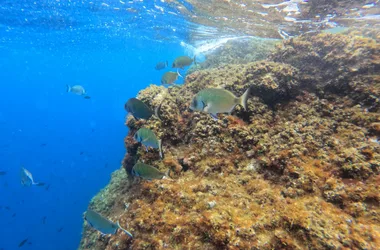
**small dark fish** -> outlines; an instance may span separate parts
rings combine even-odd
[[[108,167],[108,163],[106,163],[104,167],[107,168]]]
[[[156,108],[155,113],[153,113],[153,112],[145,103],[138,99],[134,98],[130,98],[126,103],[125,106],[125,110],[133,115],[134,118],[138,120],[139,119],[144,119],[146,120],[150,118],[154,114],[157,116],[158,108]]]
[[[13,219],[16,215],[16,214],[15,212],[12,216]]]
[[[9,206],[5,206],[5,209],[9,211],[11,208]]]
[[[45,215],[42,219],[42,224],[45,224],[46,222],[47,217]]]
[[[85,153],[82,151],[81,150],[80,155],[83,155]]]
[[[168,71],[170,72],[166,72],[162,77],[161,80],[161,84],[173,84],[178,78],[178,76],[181,76],[182,77],[177,70],[177,72]]]
[[[0,176],[6,175],[8,173],[5,171],[0,171]]]
[[[91,97],[89,96],[84,96],[84,99],[91,99]]]
[[[48,184],[45,189],[47,192],[49,190],[50,186],[50,184]]]
[[[45,184],[46,183],[40,182],[35,185],[37,186],[44,186]]]
[[[20,248],[21,247],[28,241],[28,238],[25,239],[19,243],[18,247]]]
[[[185,67],[191,65],[194,61],[195,63],[195,55],[194,58],[191,58],[187,56],[180,56],[175,59],[172,65],[172,68],[179,68],[183,69]]]
[[[41,145],[40,143],[40,147],[44,147],[48,145],[46,143],[42,143]]]
[[[167,67],[168,65],[168,61],[164,62],[158,62],[155,67],[156,70],[161,70]]]
[[[62,231],[64,227],[62,227],[58,229],[57,232],[62,232]]]

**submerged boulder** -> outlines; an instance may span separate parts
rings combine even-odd
[[[375,104],[369,95],[379,93],[379,84],[371,79],[378,78],[378,62],[368,53],[379,45],[357,37],[337,35],[318,35],[309,37],[302,37],[286,41],[272,56],[270,60],[244,64],[227,65],[194,72],[187,76],[185,85],[165,88],[152,85],[140,92],[138,98],[153,108],[160,105],[160,119],[140,120],[128,117],[126,123],[130,130],[124,142],[128,151],[122,164],[129,177],[114,176],[112,183],[121,182],[107,187],[107,207],[101,206],[100,198],[91,203],[89,207],[104,210],[112,219],[118,219],[135,237],[131,240],[121,233],[111,236],[102,236],[85,226],[80,249],[306,249],[379,249],[380,194],[378,184],[380,180],[380,147],[378,142],[380,114],[364,106]],[[207,87],[223,87],[239,97],[248,87],[252,88],[247,110],[238,106],[231,115],[221,113],[216,120],[206,113],[189,111],[189,104],[194,94]],[[160,159],[156,149],[145,150],[133,140],[133,134],[141,127],[148,127],[163,141],[164,159]],[[132,180],[131,169],[137,160],[156,167],[163,172],[170,170],[169,179],[150,181]],[[353,87],[360,93],[351,93]],[[353,74],[352,67],[359,68]],[[362,58],[359,51],[367,55]]]

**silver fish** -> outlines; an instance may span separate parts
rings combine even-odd
[[[31,185],[43,186],[44,184],[45,183],[34,182],[32,174],[26,169],[22,167],[20,173],[21,180],[21,184],[24,186],[33,186]]]
[[[241,97],[237,97],[229,91],[221,88],[210,88],[199,91],[193,98],[189,109],[210,113],[216,119],[218,113],[229,113],[229,115],[238,104],[242,105],[244,109],[246,109],[247,103],[247,98],[249,97],[250,89],[249,87]]]
[[[172,68],[179,68],[183,69],[185,67],[190,65],[194,62],[195,62],[196,57],[194,55],[194,58],[191,58],[187,56],[180,56],[175,59],[172,65]]]
[[[79,85],[76,85],[72,86],[66,85],[66,91],[69,92],[79,95],[85,95],[86,93],[86,92],[83,86]]]
[[[155,67],[156,70],[161,70],[167,67],[168,65],[168,61],[164,61],[166,62],[158,62]]]
[[[179,72],[180,71],[174,72],[168,71],[170,72],[166,72],[162,77],[161,80],[161,84],[171,84],[175,83],[175,82],[178,78],[179,76],[182,77]]]
[[[133,238],[133,236],[131,233],[120,226],[119,221],[116,223],[112,222],[96,212],[90,209],[89,209],[84,213],[84,218],[90,226],[99,231],[103,234],[116,234],[118,228],[119,229],[120,229],[130,237]]]
[[[132,169],[132,175],[140,177],[146,180],[161,179],[167,178],[168,174],[169,176],[169,170],[167,173],[163,173],[161,172],[156,168],[147,164],[138,161],[134,166]]]
[[[158,140],[158,139],[153,131],[147,128],[141,128],[135,133],[134,138],[135,140],[141,143],[145,146],[147,151],[148,151],[148,147],[150,147],[155,148],[159,150],[160,157],[163,158],[162,149],[162,144],[161,140]]]

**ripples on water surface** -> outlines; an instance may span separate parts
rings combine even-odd
[[[311,32],[338,26],[377,27],[379,23],[379,1],[361,1],[293,0],[289,1],[269,0],[252,1],[208,0],[202,0],[177,1],[173,0],[145,1],[140,0],[128,1],[115,0],[111,1],[31,1],[27,0],[19,1],[2,0],[0,10],[1,43],[29,43],[35,45],[51,45],[59,43],[73,44],[82,43],[101,43],[99,33],[106,39],[111,38],[118,39],[133,38],[176,43],[181,41],[192,44],[208,39],[237,36],[256,36],[268,38],[286,38],[306,32]],[[59,42],[54,38],[58,36],[63,36]]]

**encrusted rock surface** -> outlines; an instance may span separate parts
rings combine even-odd
[[[131,240],[121,232],[112,236],[103,236],[86,226],[80,249],[380,249],[380,148],[378,140],[380,133],[380,115],[378,111],[379,75],[379,59],[372,53],[379,52],[379,45],[372,40],[351,36],[318,34],[286,41],[268,60],[245,64],[227,65],[194,72],[186,77],[185,85],[168,89],[152,85],[139,93],[138,97],[153,108],[161,104],[161,120],[135,121],[130,115],[125,123],[130,130],[125,142],[127,153],[122,165],[129,175],[120,178],[121,172],[114,176],[111,185],[102,193],[107,202],[95,198],[90,206],[115,221],[119,220],[135,237]],[[217,121],[207,114],[189,111],[188,106],[193,95],[203,88],[222,86],[239,96],[249,87],[253,88],[247,111],[238,106],[232,115],[220,114]],[[142,126],[152,129],[162,139],[165,158],[160,160],[157,150],[151,149],[147,152],[133,140],[133,134]],[[163,171],[170,169],[170,179],[150,181],[140,181],[131,177],[130,170],[138,159]]]
[[[218,67],[230,64],[244,64],[257,61],[263,60],[267,58],[275,49],[276,44],[280,44],[280,40],[274,39],[266,39],[260,38],[250,37],[241,39],[228,41],[224,44],[210,53],[206,54],[206,59],[204,62],[195,64],[188,70],[188,74],[198,70]]]
[[[338,34],[321,34],[317,36],[310,36],[306,35],[296,39],[291,39],[284,42],[275,53],[271,55],[270,59],[277,62],[286,63],[295,67],[301,71],[304,78],[304,82],[311,86],[316,87],[320,92],[320,94],[327,90],[342,95],[348,95],[352,98],[362,102],[375,111],[380,112],[380,98],[379,100],[380,79],[379,75],[380,69],[380,48],[379,43],[372,39],[359,36],[353,36]]]

